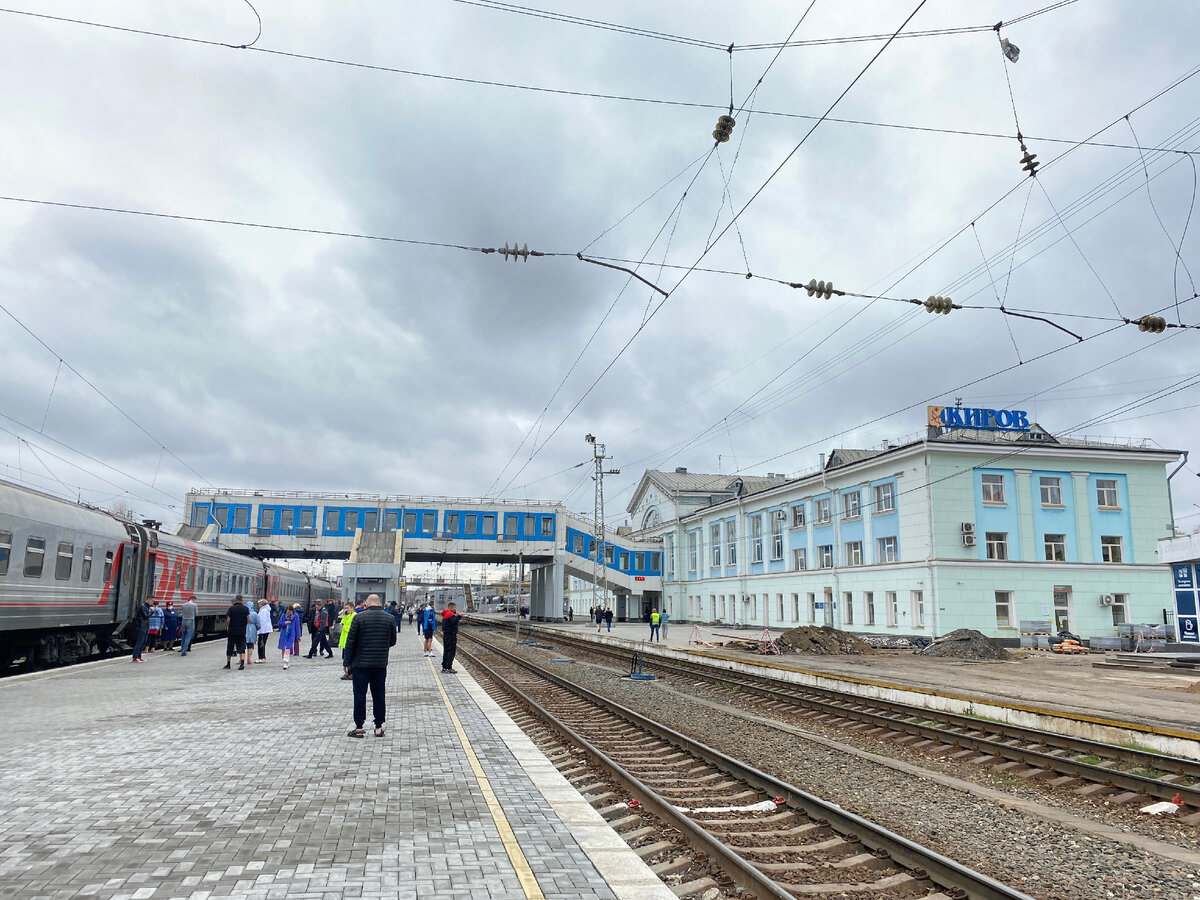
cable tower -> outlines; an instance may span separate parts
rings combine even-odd
[[[594,487],[594,543],[592,593],[592,609],[598,608],[603,603],[604,608],[608,607],[608,589],[607,578],[603,481],[605,475],[621,473],[619,469],[604,470],[604,460],[612,458],[605,455],[605,444],[597,442],[595,436],[589,433],[584,439],[593,446],[593,455],[595,470],[593,475]]]

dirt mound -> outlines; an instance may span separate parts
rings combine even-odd
[[[777,639],[777,643],[782,653],[792,652],[818,655],[867,654],[874,652],[870,645],[851,634],[826,626],[801,626],[786,632]]]
[[[1008,651],[978,631],[969,629],[958,629],[945,635],[917,652],[922,655],[973,660],[1008,660],[1012,658]]]

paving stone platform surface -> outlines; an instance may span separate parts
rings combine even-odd
[[[223,641],[197,645],[188,656],[157,652],[140,665],[117,659],[0,681],[0,781],[5,813],[0,819],[0,896],[136,898],[520,898],[528,896],[450,713],[452,707],[544,897],[631,900],[673,896],[478,686],[460,660],[457,676],[440,674],[438,660],[424,658],[413,631],[405,629],[392,653],[387,682],[388,722],[385,738],[348,739],[352,694],[336,660],[297,660],[284,672],[277,650],[244,671],[224,670]]]

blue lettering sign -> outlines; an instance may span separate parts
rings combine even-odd
[[[1030,425],[1026,411],[1018,410],[997,410],[984,408],[944,407],[937,418],[946,428],[972,428],[980,430],[1015,431],[1029,431]]]

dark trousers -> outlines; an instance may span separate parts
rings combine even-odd
[[[148,636],[148,625],[144,628],[139,628],[137,634],[132,652],[132,659],[140,659],[145,648]]]
[[[328,640],[328,628],[323,628],[317,630],[312,633],[312,642],[307,656],[311,658],[319,653],[333,655]]]
[[[443,647],[442,670],[452,669],[457,646],[457,632],[443,633],[442,639]]]
[[[257,638],[257,642],[258,660],[266,660],[266,653],[267,643],[270,633],[260,633]]]
[[[386,667],[370,668],[357,667],[352,670],[353,705],[353,717],[356,728],[362,728],[366,718],[366,695],[369,686],[372,699],[372,708],[373,720],[376,727],[382,726],[385,721],[385,691]]]

